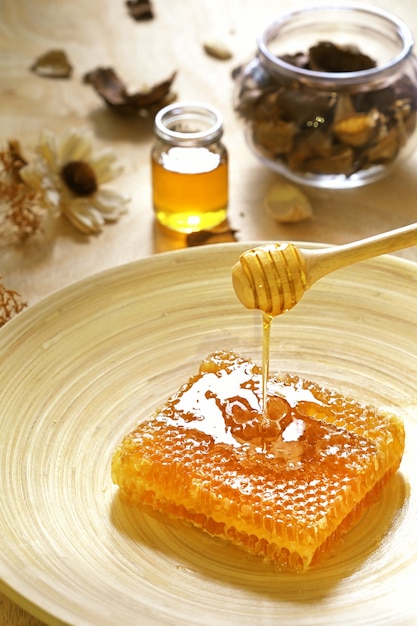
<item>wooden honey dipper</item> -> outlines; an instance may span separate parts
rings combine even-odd
[[[417,244],[417,223],[354,242],[342,245],[317,249],[300,248],[291,243],[275,243],[267,244],[245,251],[232,269],[233,287],[238,298],[247,309],[257,309],[272,317],[282,314],[295,306],[310,287],[318,280],[328,274],[343,267]]]

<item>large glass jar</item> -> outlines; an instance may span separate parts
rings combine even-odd
[[[294,181],[319,187],[340,188],[356,187],[376,180],[387,174],[399,160],[407,158],[416,145],[417,66],[413,51],[413,37],[408,27],[398,18],[381,10],[348,6],[317,6],[287,14],[268,27],[259,39],[257,54],[253,60],[235,72],[234,108],[244,121],[247,140],[253,152],[267,165]]]

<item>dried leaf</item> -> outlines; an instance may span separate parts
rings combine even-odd
[[[382,136],[378,143],[370,147],[366,154],[367,159],[371,163],[389,163],[395,158],[400,148],[400,137],[396,128],[392,128],[386,135]]]
[[[367,55],[362,53],[356,48],[352,46],[340,46],[336,45],[331,42],[321,42],[309,49],[309,69],[325,72],[350,72],[366,70],[376,67],[376,62]]]
[[[187,247],[192,247],[212,243],[220,243],[232,241],[236,241],[235,233],[238,232],[227,225],[214,228],[210,230],[205,230],[189,233],[186,238]]]
[[[283,181],[275,184],[269,189],[265,197],[264,204],[267,211],[276,221],[284,223],[292,223],[302,221],[311,217],[313,213],[312,207],[310,202],[306,195],[298,187],[287,182]]]
[[[341,143],[355,147],[360,147],[368,143],[376,132],[379,119],[379,114],[377,110],[373,110],[368,113],[356,113],[349,118],[340,121],[336,124],[334,124],[334,133]]]
[[[331,154],[329,156],[321,157],[313,157],[306,160],[306,170],[309,171],[320,174],[346,174],[351,173],[354,166],[354,152],[352,148],[348,146],[336,145],[333,146]]]
[[[68,78],[72,75],[73,68],[64,50],[56,49],[52,49],[36,59],[30,68],[31,71],[40,76],[47,78]]]
[[[131,94],[128,93],[125,83],[123,82],[112,68],[98,68],[85,74],[84,78],[84,82],[93,86],[93,87],[99,95],[112,110],[122,115],[133,115],[146,112],[151,110],[155,111],[175,100],[175,95],[170,91],[173,82],[176,76],[176,71],[166,80],[156,84],[149,89]]]
[[[211,40],[207,40],[203,43],[203,47],[206,54],[210,56],[219,60],[228,60],[232,58],[232,53],[228,47],[222,42],[218,40],[212,39]]]
[[[150,0],[127,0],[126,4],[129,13],[133,19],[137,21],[141,21],[150,20],[154,18],[154,14]]]

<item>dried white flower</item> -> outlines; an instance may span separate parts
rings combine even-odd
[[[121,170],[115,163],[116,159],[114,153],[109,148],[94,152],[90,138],[82,130],[71,130],[59,143],[53,134],[47,131],[42,134],[36,147],[34,158],[20,170],[20,177],[32,188],[41,192],[47,205],[65,215],[76,228],[85,234],[99,233],[106,222],[115,221],[126,211],[126,206],[129,200],[112,190],[101,187],[121,174]]]

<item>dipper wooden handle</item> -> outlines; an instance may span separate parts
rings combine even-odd
[[[317,249],[300,248],[291,243],[273,243],[260,246],[244,252],[232,269],[232,279],[235,292],[242,304],[249,309],[257,309],[273,317],[283,313],[296,305],[308,289],[319,279],[332,272],[355,263],[417,244],[417,223],[348,244]]]

